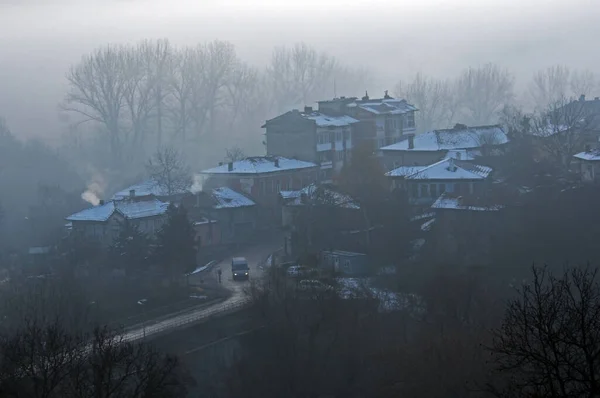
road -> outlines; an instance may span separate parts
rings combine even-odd
[[[251,280],[262,277],[262,270],[257,266],[271,253],[279,248],[279,245],[272,243],[267,243],[245,248],[224,260],[215,266],[210,272],[216,273],[220,267],[222,271],[222,283],[227,289],[231,291],[231,296],[225,300],[210,306],[202,308],[167,318],[162,317],[160,321],[155,323],[149,321],[144,324],[127,331],[124,335],[125,341],[133,341],[160,333],[164,333],[166,330],[179,328],[185,325],[190,325],[214,315],[221,314],[237,310],[245,305],[249,299],[246,293],[246,289],[250,286],[250,282],[246,281],[233,281],[231,270],[231,257],[245,256],[249,264]]]

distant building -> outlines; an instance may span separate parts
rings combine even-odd
[[[367,94],[360,100],[355,97],[341,97],[330,100],[318,101],[318,110],[306,106],[303,111],[293,110],[266,121],[262,127],[266,129],[266,139],[267,155],[289,157],[320,164],[320,181],[327,181],[349,161],[352,149],[363,142],[369,142],[374,149],[403,140],[415,131],[414,112],[418,109],[404,100],[391,98],[387,93],[381,99],[370,99]]]
[[[99,205],[81,211],[66,218],[70,225],[71,232],[98,242],[105,246],[111,245],[120,233],[123,223],[127,220],[137,226],[141,232],[153,236],[159,231],[166,219],[166,212],[170,203],[161,201],[151,195],[141,197],[133,195],[128,198],[120,201],[110,201],[105,204],[102,200]]]
[[[428,252],[434,261],[446,264],[451,263],[466,267],[488,265],[492,260],[491,256],[494,250],[501,250],[499,246],[507,232],[506,228],[510,221],[505,206],[487,203],[474,195],[460,195],[445,193],[436,200],[431,207],[435,214],[435,218],[429,221],[427,236]]]
[[[228,187],[220,187],[201,191],[184,199],[184,205],[189,212],[190,216],[195,222],[198,231],[202,229],[202,245],[241,242],[248,240],[255,232],[258,222],[259,213],[256,203],[247,196]]]
[[[470,195],[483,192],[486,186],[486,182],[492,171],[490,167],[478,165],[469,162],[454,160],[454,158],[447,158],[426,166],[401,166],[385,174],[392,180],[392,189],[400,189],[407,193],[408,203],[424,210],[430,206],[443,194],[447,192],[459,195]]]
[[[278,156],[263,156],[261,157],[249,157],[245,159],[220,165],[213,168],[204,170],[200,173],[203,178],[203,190],[209,190],[215,188],[227,187],[243,193],[252,199],[258,205],[269,207],[277,206],[279,192],[294,189],[299,189],[316,181],[319,168],[315,163]]]
[[[600,149],[591,149],[583,152],[577,153],[574,157],[579,160],[580,173],[582,182],[588,183],[592,183],[600,182]]]
[[[327,270],[331,270],[336,273],[345,276],[365,276],[369,274],[369,269],[368,258],[366,254],[339,250],[333,250],[331,251],[323,251],[321,255],[322,259],[321,266]]]
[[[464,125],[457,124],[453,129],[436,130],[409,137],[405,140],[391,145],[382,147],[381,151],[386,168],[390,170],[402,166],[426,166],[445,158],[452,157],[457,160],[466,161],[473,160],[480,156],[491,154],[500,149],[508,142],[507,134],[500,125],[468,127]]]

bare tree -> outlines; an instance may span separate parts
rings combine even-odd
[[[157,145],[159,148],[162,144],[163,136],[163,120],[165,115],[164,108],[165,100],[169,94],[171,76],[173,68],[174,56],[175,50],[167,39],[153,41],[142,41],[138,46],[137,50],[144,65],[144,69],[149,88],[151,89],[151,93],[154,112],[154,117],[156,121]]]
[[[83,57],[79,64],[72,66],[67,75],[67,80],[70,87],[65,99],[64,110],[76,113],[83,117],[82,122],[94,121],[103,125],[108,133],[111,152],[115,161],[121,162],[123,152],[122,147],[123,143],[121,119],[127,80],[128,76],[124,73],[125,51],[124,47],[107,46]]]
[[[570,83],[571,92],[576,96],[583,95],[591,94],[597,89],[597,85],[596,78],[593,72],[588,70],[578,71],[577,70],[572,73]]]
[[[581,269],[573,268],[556,277],[546,269],[533,268],[533,281],[521,287],[518,298],[509,300],[502,327],[496,330],[493,343],[489,349],[493,355],[497,372],[504,378],[490,387],[498,396],[591,397],[600,395],[600,375],[597,370],[600,365],[600,287],[597,280],[597,269],[588,268]]]
[[[105,328],[98,328],[91,334],[67,332],[58,320],[47,324],[41,324],[33,321],[26,323],[24,327],[15,333],[3,336],[0,340],[0,355],[1,361],[0,388],[4,396],[15,397],[27,396],[38,398],[64,397],[65,396],[86,398],[99,397],[113,398],[122,397],[146,397],[151,396],[178,397],[185,393],[185,387],[181,378],[180,366],[176,358],[160,354],[146,344],[137,344],[124,341],[122,335]]]
[[[493,64],[489,63],[476,68],[469,68],[462,72],[456,83],[456,93],[458,102],[471,123],[479,125],[492,123],[497,113],[501,110],[503,106],[512,100],[513,96],[514,77],[505,69],[503,69]]]
[[[158,184],[166,195],[169,196],[183,192],[190,188],[191,184],[191,175],[190,171],[182,157],[182,153],[171,147],[165,147],[158,150],[150,159],[147,164],[147,172]]]
[[[231,131],[239,117],[243,120],[252,115],[260,104],[259,94],[263,94],[259,89],[260,78],[258,70],[249,66],[243,62],[238,60],[232,69],[231,73],[226,86],[227,91],[226,102],[230,111],[229,128]],[[266,117],[266,115],[261,116]]]
[[[275,102],[279,107],[278,112],[286,111],[289,107],[312,103],[327,92],[332,90],[337,66],[337,60],[325,53],[321,53],[304,43],[297,43],[292,48],[278,47],[273,50],[271,62],[267,70],[270,80]]]
[[[561,65],[555,65],[543,70],[538,71],[534,76],[529,89],[532,99],[537,110],[544,109],[554,103],[568,97],[570,93],[570,77],[571,73],[568,67]]]
[[[545,110],[537,114],[532,117],[531,130],[532,135],[538,140],[541,147],[556,163],[560,165],[567,170],[572,161],[572,156],[585,148],[585,144],[589,139],[588,130],[594,118],[585,104],[579,101],[570,101],[563,97],[549,105]]]
[[[233,146],[233,147],[226,149],[226,160],[229,162],[233,162],[244,159],[246,156],[243,150],[237,146]]]
[[[448,119],[452,116],[451,103],[451,83],[447,81],[426,76],[418,73],[412,81],[406,83],[400,82],[396,85],[395,91],[397,96],[405,98],[410,102],[416,105],[419,110],[416,117],[418,118],[417,127],[420,131],[428,131],[438,128],[446,128],[451,121]]]

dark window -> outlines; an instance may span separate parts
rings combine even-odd
[[[440,195],[444,193],[445,193],[446,189],[446,185],[444,184],[439,184],[439,193]]]
[[[420,187],[420,197],[429,197],[429,194],[428,189],[429,185],[425,184],[421,184]]]
[[[435,184],[431,184],[430,187],[431,196],[435,198],[436,197],[438,196],[437,191],[437,185]]]
[[[336,141],[342,141],[342,133],[341,131],[337,131],[336,134]]]
[[[418,185],[416,184],[410,184],[411,188],[411,197],[415,197],[414,198],[418,197]]]

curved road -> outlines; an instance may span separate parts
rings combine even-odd
[[[262,244],[243,249],[214,266],[210,272],[216,273],[220,266],[222,273],[222,284],[232,293],[230,297],[225,300],[210,306],[201,308],[187,312],[178,314],[155,323],[151,321],[147,321],[145,325],[139,325],[133,329],[126,332],[123,337],[125,341],[132,341],[144,338],[148,336],[164,332],[170,329],[175,329],[187,324],[188,325],[214,315],[235,310],[245,305],[249,300],[245,290],[251,283],[244,281],[233,281],[231,270],[231,257],[245,256],[249,264],[251,280],[262,277],[262,270],[257,266],[271,253],[279,248],[279,245],[271,244]]]

